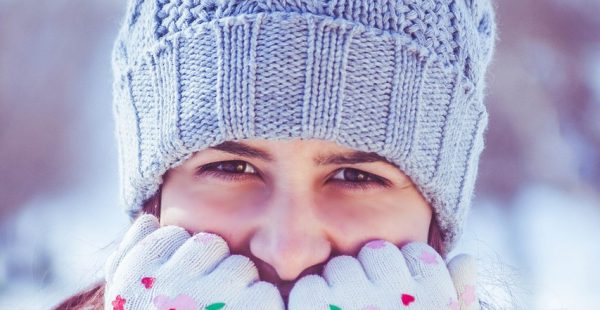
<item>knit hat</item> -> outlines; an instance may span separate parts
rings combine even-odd
[[[434,210],[447,252],[451,250],[461,233],[472,197],[488,115],[483,103],[484,73],[492,55],[495,37],[494,14],[489,0],[147,0],[130,0],[124,21],[113,49],[114,109],[120,161],[121,205],[133,216],[139,213],[144,202],[157,192],[166,171],[180,164],[197,151],[229,140],[250,139],[324,139],[357,150],[377,153],[396,165],[409,176]]]

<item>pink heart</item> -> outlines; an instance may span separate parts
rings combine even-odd
[[[194,240],[202,244],[209,244],[209,243],[217,238],[216,236],[210,233],[200,232],[201,233],[197,233],[194,237]]]
[[[475,288],[473,285],[465,285],[464,291],[463,292],[460,297],[463,301],[467,305],[475,301],[476,297]]]
[[[435,254],[433,254],[425,250],[423,250],[421,254],[420,258],[424,263],[429,264],[438,264],[438,262]]]
[[[176,297],[171,299],[167,296],[161,295],[155,297],[153,301],[155,305],[158,310],[197,310],[198,306],[194,299],[187,295],[181,294]]]
[[[384,240],[375,240],[367,243],[366,246],[372,249],[377,249],[385,247],[386,244]]]
[[[448,305],[450,309],[451,310],[459,310],[460,308],[459,303],[457,301],[453,300],[450,298]]]

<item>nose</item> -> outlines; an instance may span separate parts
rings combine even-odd
[[[265,212],[265,217],[260,226],[255,232],[250,241],[250,251],[255,256],[271,266],[277,273],[279,279],[287,281],[296,279],[301,273],[311,267],[324,262],[329,257],[331,250],[331,244],[326,235],[324,226],[314,212],[315,207],[308,195],[302,195],[286,193],[282,195],[267,206],[268,212]]]

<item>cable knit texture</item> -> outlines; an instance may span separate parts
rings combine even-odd
[[[451,250],[461,233],[472,197],[488,116],[483,100],[485,71],[492,56],[495,38],[494,13],[488,0],[130,0],[126,15],[113,49],[114,104],[120,160],[121,204],[133,216],[139,212],[144,201],[156,193],[166,171],[180,164],[196,151],[230,140],[251,139],[325,139],[350,148],[381,154],[410,177],[433,208],[441,228],[447,252]]]

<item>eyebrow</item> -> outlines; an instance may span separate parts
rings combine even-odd
[[[352,151],[349,152],[325,155],[321,155],[314,158],[314,162],[317,166],[332,165],[357,164],[362,163],[381,162],[396,166],[385,158],[373,152]],[[242,143],[233,141],[227,141],[209,148],[249,158],[253,158],[271,162],[274,161],[273,157],[268,153],[264,151]]]
[[[222,143],[215,146],[210,147],[210,149],[220,150],[221,151],[241,156],[251,158],[255,158],[260,159],[266,161],[273,161],[273,158],[267,153],[261,150],[242,143],[237,142],[233,141],[227,141]]]

